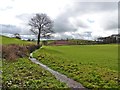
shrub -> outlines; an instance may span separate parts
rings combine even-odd
[[[29,52],[30,53],[39,48],[39,46],[33,45],[21,45],[11,44],[9,45],[5,45],[3,46],[2,44],[2,58],[6,59],[7,60],[16,60],[17,58],[21,58],[29,56]]]

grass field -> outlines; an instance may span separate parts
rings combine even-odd
[[[24,44],[34,44],[34,42],[30,42],[21,40],[20,39],[5,37],[7,36],[0,36],[0,44],[5,44],[3,45],[12,44],[21,44],[19,45]]]
[[[78,45],[72,46],[47,46],[34,52],[34,57],[38,58],[41,62],[58,71],[65,74],[69,77],[72,78],[77,81],[82,83],[85,87],[90,88],[118,88],[118,67],[118,45],[113,44],[109,45],[105,44],[107,45],[82,45],[76,46]]]

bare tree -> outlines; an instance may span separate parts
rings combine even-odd
[[[38,35],[38,38],[37,45],[40,45],[40,38],[43,37],[50,37],[48,36],[52,34],[51,33],[55,32],[52,30],[53,25],[53,21],[45,14],[41,13],[42,14],[37,14],[32,18],[31,19],[28,24],[31,26],[31,29],[30,29],[33,33]]]

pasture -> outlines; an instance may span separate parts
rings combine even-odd
[[[47,51],[48,49],[48,52],[52,53],[57,56],[68,58],[69,60],[70,61],[74,63],[74,62],[77,63],[91,64],[99,66],[106,67],[113,70],[118,70],[118,45],[114,45],[116,44],[112,45],[84,45],[68,46],[56,46],[50,47],[50,46],[43,48]]]
[[[56,70],[81,83],[86,87],[89,88],[116,88],[120,87],[118,85],[119,78],[118,77],[118,46],[119,45],[115,44],[105,45],[80,45],[62,46],[45,46],[41,49],[35,51],[34,53],[34,57],[35,57],[43,63]]]

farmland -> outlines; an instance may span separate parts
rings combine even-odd
[[[86,87],[89,88],[118,88],[118,67],[118,45],[116,44],[108,44],[104,45],[81,45],[61,46],[45,46],[41,49],[35,51],[34,54],[34,58],[35,56],[38,60],[47,65],[53,69],[56,70],[81,83]]]

